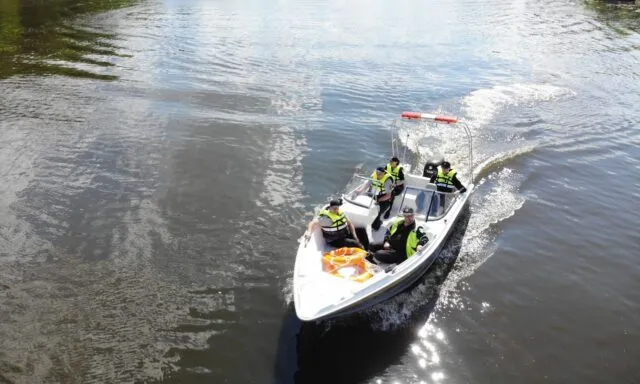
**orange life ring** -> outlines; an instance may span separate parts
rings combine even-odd
[[[365,260],[367,253],[362,248],[348,247],[343,247],[324,254],[322,260],[323,265],[328,273],[343,278],[348,278],[353,281],[364,282],[373,276],[369,269]],[[338,272],[345,267],[356,267],[357,273],[347,277]]]

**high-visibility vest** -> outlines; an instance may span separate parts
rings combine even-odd
[[[326,226],[321,225],[322,232],[325,239],[332,240],[346,237],[348,234],[348,228],[347,219],[344,213],[340,211],[334,214],[330,210],[324,209],[319,212],[319,216],[323,216],[329,218],[332,222],[330,225]]]
[[[452,169],[446,174],[441,170],[439,170],[435,181],[436,186],[443,189],[447,191],[452,191],[454,186],[452,182],[453,177],[458,173],[454,170]]]
[[[390,174],[394,183],[397,181],[399,174],[399,173],[402,168],[400,164],[395,168],[392,168],[391,164],[390,163],[386,165],[385,171]]]
[[[418,239],[416,230],[414,227],[408,235],[405,247],[407,258],[411,257],[416,251],[417,247],[419,243],[419,239]],[[397,230],[400,223],[405,220],[402,218],[397,218],[393,223],[390,229],[389,236],[392,236]]]
[[[387,179],[391,177],[392,177],[390,173],[386,172],[384,174],[380,179],[378,179],[376,170],[374,171],[371,176],[372,184],[372,190],[374,194],[378,195],[382,193],[384,189],[384,185]]]

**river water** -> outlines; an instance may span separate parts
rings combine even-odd
[[[640,12],[634,7],[563,1],[414,1],[243,2],[184,0],[132,1],[4,0],[0,8],[0,383],[174,382],[179,383],[493,383],[640,382],[640,215],[635,202],[640,196]],[[297,240],[318,204],[341,192],[354,174],[384,163],[389,157],[389,125],[403,110],[440,111],[467,119],[473,132],[477,187],[467,212],[436,264],[415,288],[358,316],[316,324],[300,324],[293,311],[291,284]],[[433,142],[414,129],[404,141],[414,166],[421,167],[428,156],[442,154],[464,171],[465,141]]]

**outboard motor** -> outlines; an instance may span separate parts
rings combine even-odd
[[[427,178],[431,178],[433,175],[437,175],[438,170],[438,166],[442,163],[443,160],[433,160],[433,159],[427,161],[424,167],[423,173],[423,177]]]

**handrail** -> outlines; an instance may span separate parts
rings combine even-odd
[[[369,209],[372,205],[374,200],[375,199],[371,198],[371,202],[367,205],[360,203],[355,201],[355,198],[350,197],[357,192],[359,188],[365,185],[371,179],[360,175],[355,175],[356,179],[361,179],[363,182],[357,185],[355,188],[348,192],[343,194],[342,195],[343,200],[355,205],[365,208]],[[362,194],[358,191],[358,195]]]
[[[457,191],[450,192],[444,191],[438,191],[437,188],[436,184],[432,183],[428,183],[427,185],[426,183],[426,187],[431,187],[435,189],[431,190],[428,190],[434,192],[441,194],[447,194],[451,195],[455,194],[459,194],[461,192]],[[411,187],[409,188],[414,188],[418,189],[415,187]],[[426,188],[425,190],[427,190]]]
[[[371,208],[371,202],[369,205],[365,205],[361,203],[357,202],[353,199],[349,198],[348,196],[352,194],[352,193],[348,194],[343,194],[342,196],[343,200],[344,200],[352,204],[360,207],[367,208],[367,209]],[[373,199],[370,200],[373,202]]]

